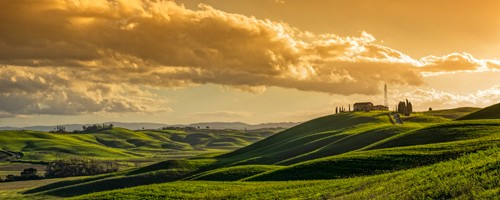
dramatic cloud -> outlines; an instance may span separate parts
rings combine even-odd
[[[412,101],[413,105],[417,105],[419,110],[425,110],[430,107],[441,109],[445,108],[468,107],[472,106],[483,107],[498,103],[500,96],[500,84],[488,89],[478,91],[474,93],[468,94],[461,94],[438,91],[434,89],[418,89],[408,92],[399,92],[393,95],[401,99],[409,98]]]
[[[151,93],[142,91],[140,87],[131,85],[102,83],[97,81],[93,81],[90,74],[83,74],[76,72],[70,72],[66,69],[54,68],[6,67],[0,67],[0,117],[11,117],[20,114],[52,114],[69,115],[93,113],[106,112],[152,112],[167,111],[170,109],[164,105],[165,101],[159,100]],[[83,81],[85,76],[89,76],[89,81]],[[150,105],[158,105],[159,107],[153,107]],[[78,75],[81,77],[74,77]]]
[[[417,86],[423,83],[422,74],[450,72],[499,69],[500,61],[476,59],[465,53],[437,57],[431,56],[416,60],[396,50],[378,44],[373,36],[364,32],[355,37],[342,37],[332,34],[317,35],[291,27],[286,24],[223,12],[206,5],[200,5],[198,10],[194,11],[170,1],[110,0],[30,0],[0,1],[0,64],[5,66],[0,69],[0,111],[12,114],[75,114],[101,112],[138,112],[160,110],[152,107],[165,107],[147,88],[154,87],[182,87],[199,84],[213,83],[253,92],[264,91],[266,87],[272,86],[345,95],[358,94],[378,94],[383,83]]]

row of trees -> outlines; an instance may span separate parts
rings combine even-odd
[[[93,124],[95,125],[88,126],[84,126],[82,127],[83,131],[81,132],[86,133],[99,131],[106,130],[110,130],[115,126],[112,124],[107,124],[109,125],[103,124]]]
[[[63,159],[57,160],[52,162],[48,164],[46,168],[46,172],[44,176],[39,175],[37,168],[28,168],[23,170],[20,174],[20,176],[12,175],[7,175],[4,179],[0,179],[0,182],[6,182],[28,180],[33,180],[45,178],[67,177],[76,176],[95,175],[99,174],[115,172],[119,169],[118,165],[112,162],[107,161],[103,161],[95,159],[84,158],[76,157],[78,158]]]
[[[396,112],[402,114],[406,116],[410,116],[410,115],[412,112],[413,111],[411,102],[407,101],[409,100],[407,98],[406,101],[402,101],[398,104]]]
[[[335,112],[336,114],[340,112],[347,112],[345,111],[350,112],[351,110],[351,106],[350,103],[347,111],[346,108],[344,106],[338,107],[340,106],[336,106]]]
[[[5,179],[0,179],[0,182],[8,182],[15,181],[30,180],[34,180],[42,178],[43,177],[38,175],[38,170],[35,168],[26,168],[28,169],[24,169],[23,172],[20,173],[20,176],[11,175],[7,175]]]
[[[110,130],[115,126],[112,124],[96,124],[92,125],[86,126],[85,125],[83,126],[81,131],[79,130],[75,130],[71,132],[73,133],[90,133],[105,130]],[[50,131],[50,133],[70,133],[70,132],[65,130],[67,129],[63,126],[56,126],[53,131]]]
[[[112,162],[103,161],[95,159],[83,158],[71,158],[69,159],[63,159],[54,161],[48,164],[46,171],[45,177],[66,177],[75,176],[94,175],[98,174],[109,173],[118,171],[118,165]]]
[[[49,131],[52,133],[68,133],[66,130],[64,126],[56,126],[53,131]]]
[[[162,127],[161,130],[193,130],[200,129],[203,128],[199,126],[195,127],[188,126],[186,127],[180,127],[170,126],[168,127]],[[206,129],[210,129],[210,126],[205,126],[207,127],[203,127]]]

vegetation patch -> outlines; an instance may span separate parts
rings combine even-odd
[[[281,166],[269,165],[242,165],[244,166],[239,166],[227,167],[213,170],[202,173],[189,180],[200,180],[221,181],[236,181],[248,177],[265,172],[272,170],[275,170],[281,168]]]
[[[497,178],[500,174],[500,148],[497,147],[463,156],[455,160],[446,161],[434,165],[380,175],[364,177],[330,180],[308,181],[253,182],[232,182],[182,181],[170,183],[148,185],[118,190],[88,194],[73,199],[290,199],[294,198],[307,199],[450,199],[454,198],[463,199],[497,199],[500,183]]]

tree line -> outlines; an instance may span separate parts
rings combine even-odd
[[[13,175],[7,175],[4,180],[0,178],[0,182],[22,181],[25,180],[35,180],[45,178],[55,178],[77,176],[82,176],[93,175],[116,172],[119,168],[117,164],[109,161],[103,161],[95,159],[84,158],[80,157],[74,157],[76,158],[63,159],[57,160],[49,163],[46,167],[46,172],[43,176],[38,174],[38,170],[35,168],[29,168],[25,169],[21,172],[19,176]]]
[[[82,130],[74,130],[71,132],[65,130],[67,129],[63,126],[56,126],[53,131],[50,131],[50,133],[63,133],[61,134],[68,133],[91,133],[105,130],[109,130],[113,129],[114,125],[112,124],[92,124],[94,125],[85,126],[85,124],[82,128]]]

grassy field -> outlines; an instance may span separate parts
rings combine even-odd
[[[462,120],[481,119],[498,119],[498,116],[500,112],[500,104],[496,104],[483,109],[482,109],[458,118],[458,120]]]
[[[239,148],[255,142],[275,133],[277,130],[244,131],[236,130],[204,130],[200,129],[190,130],[148,130],[134,131],[121,128],[114,128],[111,130],[107,130],[94,133],[76,134],[60,134],[31,131],[0,131],[0,148],[6,150],[13,152],[19,152],[23,154],[22,160],[34,160],[49,161],[59,158],[75,156],[85,156],[103,159],[122,160],[132,160],[147,157],[151,158],[155,157],[164,158],[184,158],[203,153],[216,152],[222,152]],[[3,160],[6,160],[5,154],[1,154],[4,155]]]
[[[500,169],[500,148],[496,147],[462,156],[457,159],[419,168],[372,176],[330,180],[310,181],[260,182],[221,182],[187,181],[151,185],[91,194],[78,197],[75,199],[289,199],[293,198],[310,199],[444,199],[452,198],[465,199],[497,199],[500,191]]]
[[[169,160],[112,174],[58,182],[27,190],[20,190],[13,196],[31,198],[49,198],[74,197],[78,199],[260,199],[438,199],[456,198],[460,199],[497,198],[500,194],[500,112],[494,117],[488,114],[482,120],[480,116],[472,120],[454,120],[472,113],[491,113],[487,111],[471,108],[465,108],[417,113],[403,119],[404,123],[400,125],[390,123],[388,112],[369,112],[341,113],[315,119],[273,135],[263,140],[253,143],[248,136],[225,139],[206,130],[191,134],[172,132],[161,135],[175,142],[189,141],[191,149],[206,148],[228,143],[248,146],[223,154],[224,150],[203,154],[190,159]],[[151,132],[140,132],[145,135],[133,136],[143,138],[157,133]],[[118,144],[127,153],[127,147]],[[153,145],[146,148],[154,149]]]
[[[40,195],[27,195],[22,193],[27,190],[45,186],[48,185],[63,181],[68,181],[77,180],[85,177],[69,177],[67,178],[47,179],[16,182],[0,183],[0,199],[6,199],[4,200],[13,199],[54,199],[55,197],[46,196]]]

